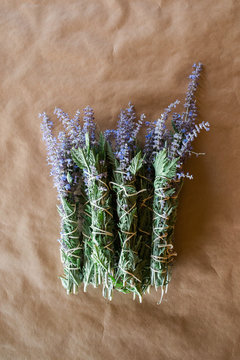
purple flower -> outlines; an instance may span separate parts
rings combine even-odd
[[[71,185],[70,184],[66,184],[65,187],[66,190],[70,190],[71,189]]]
[[[186,132],[190,132],[194,127],[197,116],[197,111],[195,95],[198,85],[198,80],[200,76],[202,69],[202,63],[192,65],[194,69],[192,73],[189,77],[191,81],[189,83],[187,92],[185,100],[184,106],[186,110],[183,113],[180,119],[174,119],[175,125],[178,130],[178,131],[182,131],[184,128]]]
[[[155,154],[164,148],[169,139],[169,132],[166,127],[166,122],[170,113],[174,107],[175,108],[179,103],[178,99],[176,101],[168,106],[158,120],[154,122],[146,122],[144,123],[148,125],[147,130],[147,132],[144,149],[145,159],[146,163],[151,164],[152,164],[153,160],[154,160]]]
[[[76,146],[80,144],[79,139],[81,137],[81,133],[77,133],[77,130],[73,133],[73,125],[71,128],[71,121],[66,113],[59,109],[55,109],[55,113],[60,120],[63,124],[66,131],[59,131],[57,139],[52,132],[53,124],[45,113],[38,115],[42,118],[41,129],[43,134],[43,138],[46,144],[47,148],[47,162],[51,167],[50,171],[50,175],[53,176],[54,183],[54,187],[56,187],[60,198],[62,195],[63,197],[67,196],[67,191],[71,190],[70,184],[68,184],[66,173],[68,172],[71,173],[71,178],[73,183],[75,187],[78,186],[79,173],[79,169],[74,165],[72,160],[70,156],[70,151],[72,146]],[[72,190],[74,193],[74,186]],[[74,121],[77,122],[76,118]]]
[[[84,136],[87,132],[89,135],[90,140],[93,145],[96,144],[96,125],[94,121],[94,114],[93,109],[89,106],[88,106],[83,110],[84,114],[83,121],[84,123],[83,128],[83,132]]]
[[[84,135],[81,128],[80,123],[80,112],[78,109],[73,119],[70,119],[69,115],[62,110],[58,108],[55,108],[54,113],[61,122],[62,123],[69,138],[73,147],[77,148],[80,146],[81,148],[84,144],[85,138],[84,140]]]

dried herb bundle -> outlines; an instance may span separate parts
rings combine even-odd
[[[41,114],[43,137],[48,147],[48,162],[51,166],[51,174],[54,178],[54,184],[57,188],[60,202],[58,208],[61,219],[61,230],[60,249],[64,272],[61,280],[68,293],[75,293],[83,281],[85,291],[88,285],[102,286],[103,296],[111,300],[114,289],[126,293],[131,293],[142,301],[142,295],[153,286],[161,289],[161,301],[170,281],[173,261],[176,255],[174,251],[174,229],[177,215],[178,197],[182,187],[184,178],[192,178],[191,174],[183,172],[184,161],[193,154],[200,155],[192,150],[192,143],[202,129],[209,130],[209,123],[204,121],[196,125],[197,112],[195,95],[202,66],[194,63],[184,105],[184,110],[181,114],[173,111],[179,104],[178,100],[168,106],[158,119],[152,122],[147,121],[143,113],[138,121],[133,105],[129,103],[128,107],[120,112],[117,128],[106,131],[97,135],[93,111],[88,105],[83,111],[83,125],[80,124],[80,111],[72,119],[60,109],[56,109],[55,113],[65,130],[60,131],[57,138],[53,134],[53,124],[45,113]],[[143,149],[138,143],[138,135],[142,126],[146,127],[145,143]],[[166,126],[170,115],[172,127]]]
[[[63,285],[66,289],[67,293],[71,292],[76,293],[83,278],[82,267],[83,269],[83,249],[81,228],[80,211],[81,206],[79,188],[81,182],[81,178],[78,170],[73,165],[72,159],[70,157],[70,152],[72,145],[64,132],[60,132],[57,139],[53,134],[52,130],[53,124],[45,113],[39,115],[42,119],[41,128],[43,132],[43,137],[48,149],[48,162],[51,167],[51,174],[54,178],[54,185],[57,189],[60,202],[58,209],[61,219],[61,227],[60,250],[64,271],[64,276],[60,277]]]
[[[110,194],[106,156],[106,141],[102,134],[96,146],[91,147],[88,134],[86,136],[86,147],[72,150],[72,157],[77,166],[83,170],[83,174],[86,194],[89,202],[88,209],[91,220],[90,228],[91,230],[85,241],[89,249],[84,266],[84,279],[85,287],[91,282],[95,287],[103,283],[103,293],[105,296],[108,290],[108,299],[112,298],[113,282],[109,274],[113,276],[114,274],[114,224],[112,210],[111,194]]]
[[[120,165],[116,162],[116,166],[114,168],[114,181],[111,182],[113,190],[117,193],[117,203],[118,225],[121,250],[120,250],[116,277],[120,279],[124,286],[127,284],[131,288],[133,293],[138,295],[141,299],[141,290],[139,290],[139,282],[141,285],[141,274],[138,270],[140,243],[137,232],[138,217],[137,210],[137,198],[140,193],[146,191],[146,189],[136,190],[136,176],[142,165],[143,160],[140,151],[131,161],[126,171],[122,170]]]

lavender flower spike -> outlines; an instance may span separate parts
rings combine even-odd
[[[80,202],[77,193],[79,185],[79,173],[74,167],[70,152],[72,144],[70,143],[77,137],[76,133],[74,138],[68,137],[65,132],[60,131],[57,138],[53,135],[52,130],[53,124],[45,113],[39,115],[42,119],[41,129],[43,133],[43,138],[47,146],[48,162],[51,167],[50,175],[54,177],[54,185],[57,189],[60,202],[58,209],[61,219],[61,238],[59,241],[61,245],[60,250],[61,258],[64,269],[64,276],[60,277],[63,285],[69,294],[71,292],[76,293],[79,286],[82,280],[82,251],[79,215]],[[61,117],[67,131],[70,129],[68,121],[68,116],[60,110],[57,110],[58,117]]]

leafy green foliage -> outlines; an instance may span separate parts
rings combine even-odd
[[[88,162],[86,158],[86,150],[85,152],[82,148],[74,149],[74,147],[71,151],[72,157],[73,160],[80,169],[88,169]]]
[[[90,284],[96,287],[102,284],[104,296],[111,300],[114,288],[123,293],[132,293],[134,297],[138,296],[141,301],[143,295],[151,285],[165,289],[171,277],[171,266],[175,255],[172,249],[173,232],[176,219],[177,199],[182,183],[176,181],[176,175],[178,158],[169,159],[166,148],[156,154],[152,169],[155,173],[153,182],[146,176],[147,171],[141,151],[137,151],[133,156],[127,169],[123,171],[111,147],[102,134],[100,134],[98,143],[93,146],[90,142],[88,134],[85,135],[85,147],[72,148],[71,153],[72,159],[79,169],[83,180],[81,184],[81,195],[76,202],[72,197],[61,197],[61,204],[58,208],[62,221],[62,241],[61,254],[64,267],[64,275],[60,277],[62,284],[68,293],[76,291],[79,285],[83,282],[85,291]],[[70,185],[73,181],[71,173],[67,172],[67,180]],[[81,225],[79,228],[79,217],[81,217]]]
[[[166,148],[157,153],[153,167],[155,174],[154,183],[146,176],[146,166],[140,150],[132,157],[128,169],[130,176],[123,171],[110,145],[100,133],[98,144],[92,147],[87,134],[85,139],[86,147],[71,150],[72,159],[82,172],[83,180],[82,189],[83,197],[81,201],[83,208],[81,215],[83,220],[81,233],[82,243],[81,262],[76,258],[72,258],[63,252],[63,262],[69,264],[64,269],[65,276],[61,277],[62,285],[69,290],[83,281],[85,291],[90,283],[95,287],[103,284],[103,295],[111,300],[113,289],[138,296],[140,300],[151,284],[164,289],[169,282],[171,274],[170,270],[174,254],[172,250],[172,242],[173,230],[176,218],[178,183],[175,182],[178,159],[169,160]],[[75,213],[75,207],[66,198],[62,198],[59,212],[63,219],[63,233],[68,234],[75,230],[73,217]],[[65,244],[69,249],[73,248],[72,238],[65,236]],[[71,175],[67,174],[67,180],[71,183]],[[75,265],[77,270],[72,270]]]
[[[179,158],[176,158],[170,161],[167,156],[167,151],[168,150],[164,149],[158,153],[157,154],[153,165],[155,170],[155,176],[158,177],[166,177],[170,179],[175,177],[177,168],[176,167]]]
[[[140,262],[138,266],[139,270],[142,274],[142,292],[145,293],[149,289],[150,283],[150,270],[151,248],[152,233],[153,203],[153,185],[152,180],[148,177],[146,177],[147,172],[146,165],[143,165],[137,177],[137,190],[140,191],[143,189],[146,189],[146,191],[140,192],[138,198],[137,208],[138,214],[138,228],[139,248],[139,252]]]
[[[63,264],[64,270],[64,276],[60,277],[62,284],[67,291],[67,294],[71,292],[76,293],[80,284],[81,284],[83,277],[82,271],[83,257],[83,251],[82,236],[80,230],[78,226],[78,217],[79,205],[75,203],[71,204],[69,200],[61,196],[61,204],[58,208],[59,213],[61,218],[61,256]]]
[[[53,123],[45,112],[41,114],[43,138],[47,146],[48,161],[61,204],[58,208],[61,219],[61,257],[65,274],[59,278],[68,293],[75,293],[83,281],[85,291],[89,284],[95,286],[103,285],[103,295],[109,299],[112,298],[113,289],[138,296],[141,302],[142,295],[150,289],[150,285],[161,288],[162,292],[166,291],[171,275],[171,268],[175,254],[173,250],[173,238],[179,194],[184,178],[193,178],[188,173],[184,174],[182,170],[186,158],[193,154],[192,143],[202,129],[209,131],[209,123],[204,121],[196,125],[197,110],[195,94],[202,67],[202,63],[194,64],[185,100],[183,113],[172,112],[172,128],[168,129],[166,125],[172,110],[179,104],[178,100],[168,106],[157,120],[153,122],[146,121],[143,113],[137,123],[134,107],[130,102],[126,110],[121,110],[116,130],[108,129],[97,137],[93,109],[88,106],[83,110],[83,124],[80,124],[80,114],[78,110],[73,119],[60,109],[56,108],[54,112],[64,127],[57,137],[53,134]],[[141,127],[144,122],[147,127],[143,155],[137,139]]]
[[[170,160],[167,156],[167,151],[164,149],[157,154],[153,165],[155,170],[153,209],[153,231],[152,236],[151,269],[151,285],[155,286],[156,288],[161,287],[162,291],[166,290],[171,277],[171,268],[174,258],[176,255],[173,251],[172,237],[176,219],[176,215],[178,194],[181,188],[182,181],[177,181],[176,178],[177,163],[178,159]]]
[[[130,173],[135,176],[141,168],[143,164],[143,158],[141,154],[141,151],[139,151],[131,161],[129,169]]]
[[[103,283],[103,295],[111,299],[114,285],[112,280],[114,273],[114,229],[115,223],[113,219],[112,208],[112,197],[109,186],[108,171],[108,165],[106,159],[106,141],[104,137],[100,135],[98,146],[94,147],[90,147],[88,140],[86,136],[86,146],[72,151],[72,157],[74,161],[84,172],[85,184],[87,184],[85,190],[88,201],[85,205],[85,212],[88,213],[88,222],[90,229],[86,237],[85,244],[84,277],[85,290],[90,282],[95,287]]]
[[[73,180],[71,175],[68,171],[67,176],[67,180],[69,184],[73,184],[72,183]]]
[[[117,206],[118,226],[118,231],[120,242],[120,250],[118,256],[118,260],[116,274],[117,279],[134,294],[139,296],[141,301],[141,274],[139,271],[139,262],[140,264],[139,251],[140,247],[137,229],[138,221],[137,202],[138,196],[138,192],[136,188],[136,176],[143,164],[143,160],[140,152],[134,156],[129,166],[129,170],[132,175],[130,179],[126,179],[125,174],[121,169],[117,161],[113,160],[113,155],[110,147],[108,147],[109,152],[108,157],[112,159],[111,163],[113,167],[113,175],[114,181],[112,182],[112,188],[115,193]],[[121,290],[121,287],[116,289]]]

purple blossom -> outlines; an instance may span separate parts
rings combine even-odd
[[[135,122],[136,118],[136,113],[134,107],[130,102],[125,110],[121,110],[119,117],[119,119],[116,132],[116,147],[120,149],[125,146],[127,142],[131,148],[131,150],[133,150],[133,146],[136,140],[137,135],[140,129],[144,119],[145,115],[141,115],[140,118],[137,123]]]
[[[59,108],[55,108],[54,113],[61,122],[62,123],[69,138],[71,142],[72,146],[76,148],[84,146],[85,139],[84,136],[80,123],[80,112],[78,109],[73,119],[70,119],[69,115]]]
[[[112,144],[112,142],[115,138],[116,140],[116,137],[117,133],[115,129],[107,129],[106,131],[105,129],[104,135],[105,139],[111,144]]]
[[[46,144],[47,148],[47,163],[51,166],[50,175],[53,176],[54,187],[56,187],[58,192],[59,197],[63,196],[63,197],[67,196],[67,191],[71,190],[71,187],[67,180],[67,173],[71,174],[72,181],[74,185],[71,192],[74,192],[78,183],[79,175],[79,169],[75,167],[71,158],[71,150],[73,142],[73,132],[71,136],[68,131],[68,137],[65,131],[59,131],[57,139],[52,132],[53,124],[45,113],[43,113],[38,116],[42,118],[41,129],[43,134],[43,138]],[[62,121],[66,130],[69,119],[68,115],[64,113],[59,109],[55,109],[55,112],[58,118]],[[77,138],[77,133],[75,133],[75,138]]]
[[[169,150],[169,157],[173,159],[179,155],[178,152],[179,147],[181,143],[182,138],[181,134],[177,133],[174,133]]]
[[[187,178],[191,180],[193,179],[193,175],[190,175],[188,171],[185,175],[183,172],[178,173],[175,175],[177,175],[177,179],[180,180],[182,178]]]
[[[194,128],[196,119],[197,117],[197,111],[195,95],[198,85],[198,80],[200,76],[202,69],[202,63],[192,65],[194,69],[191,75],[189,75],[190,80],[187,91],[185,100],[184,107],[186,110],[182,113],[181,117],[178,116],[173,118],[174,125],[179,132],[189,132]]]
[[[117,155],[117,157],[119,153],[120,154],[118,158],[120,161],[120,167],[123,171],[127,169],[130,163],[131,157],[130,159],[130,154],[129,147],[127,143],[125,143],[123,147],[122,147]]]
[[[82,111],[84,112],[83,121],[84,122],[83,129],[83,134],[89,133],[89,136],[91,144],[95,145],[96,143],[96,125],[94,121],[94,114],[93,109],[89,106],[88,106]]]
[[[129,141],[131,134],[131,127],[128,120],[128,117],[125,111],[121,110],[119,117],[119,119],[116,132],[116,151],[118,151],[124,147],[125,145],[125,143],[129,143]]]
[[[39,117],[42,118],[41,128],[43,136],[43,140],[45,141],[47,148],[47,161],[50,166],[51,166],[50,175],[53,176],[54,180],[54,185],[57,189],[60,196],[60,194],[64,195],[65,191],[64,190],[61,186],[62,178],[62,174],[63,176],[61,169],[62,164],[61,159],[62,161],[61,156],[59,152],[59,148],[57,140],[55,136],[53,136],[52,130],[53,124],[48,117],[44,111],[42,114],[39,114]]]
[[[143,113],[136,123],[136,113],[133,105],[130,102],[125,110],[121,110],[120,112],[116,130],[106,130],[104,134],[105,138],[109,141],[112,146],[114,153],[116,157],[119,161],[121,170],[126,171],[135,152],[136,148],[136,142],[137,136],[145,119],[145,115]]]
[[[146,156],[146,161],[148,164],[152,164],[152,163],[157,152],[158,152],[164,148],[169,141],[170,137],[170,135],[169,131],[166,127],[166,122],[173,108],[175,108],[179,103],[178,99],[175,102],[170,104],[164,111],[158,120],[154,122],[145,122],[146,125],[148,125],[147,129],[147,133],[145,138],[145,142],[144,153]]]
[[[191,132],[185,134],[181,141],[179,141],[178,145],[179,145],[177,150],[176,151],[178,157],[179,155],[180,159],[179,163],[183,163],[185,158],[189,156],[192,152],[192,143],[194,140],[198,135],[203,128],[205,131],[209,131],[210,129],[210,125],[208,122],[204,122],[204,121],[200,123],[195,125]]]

